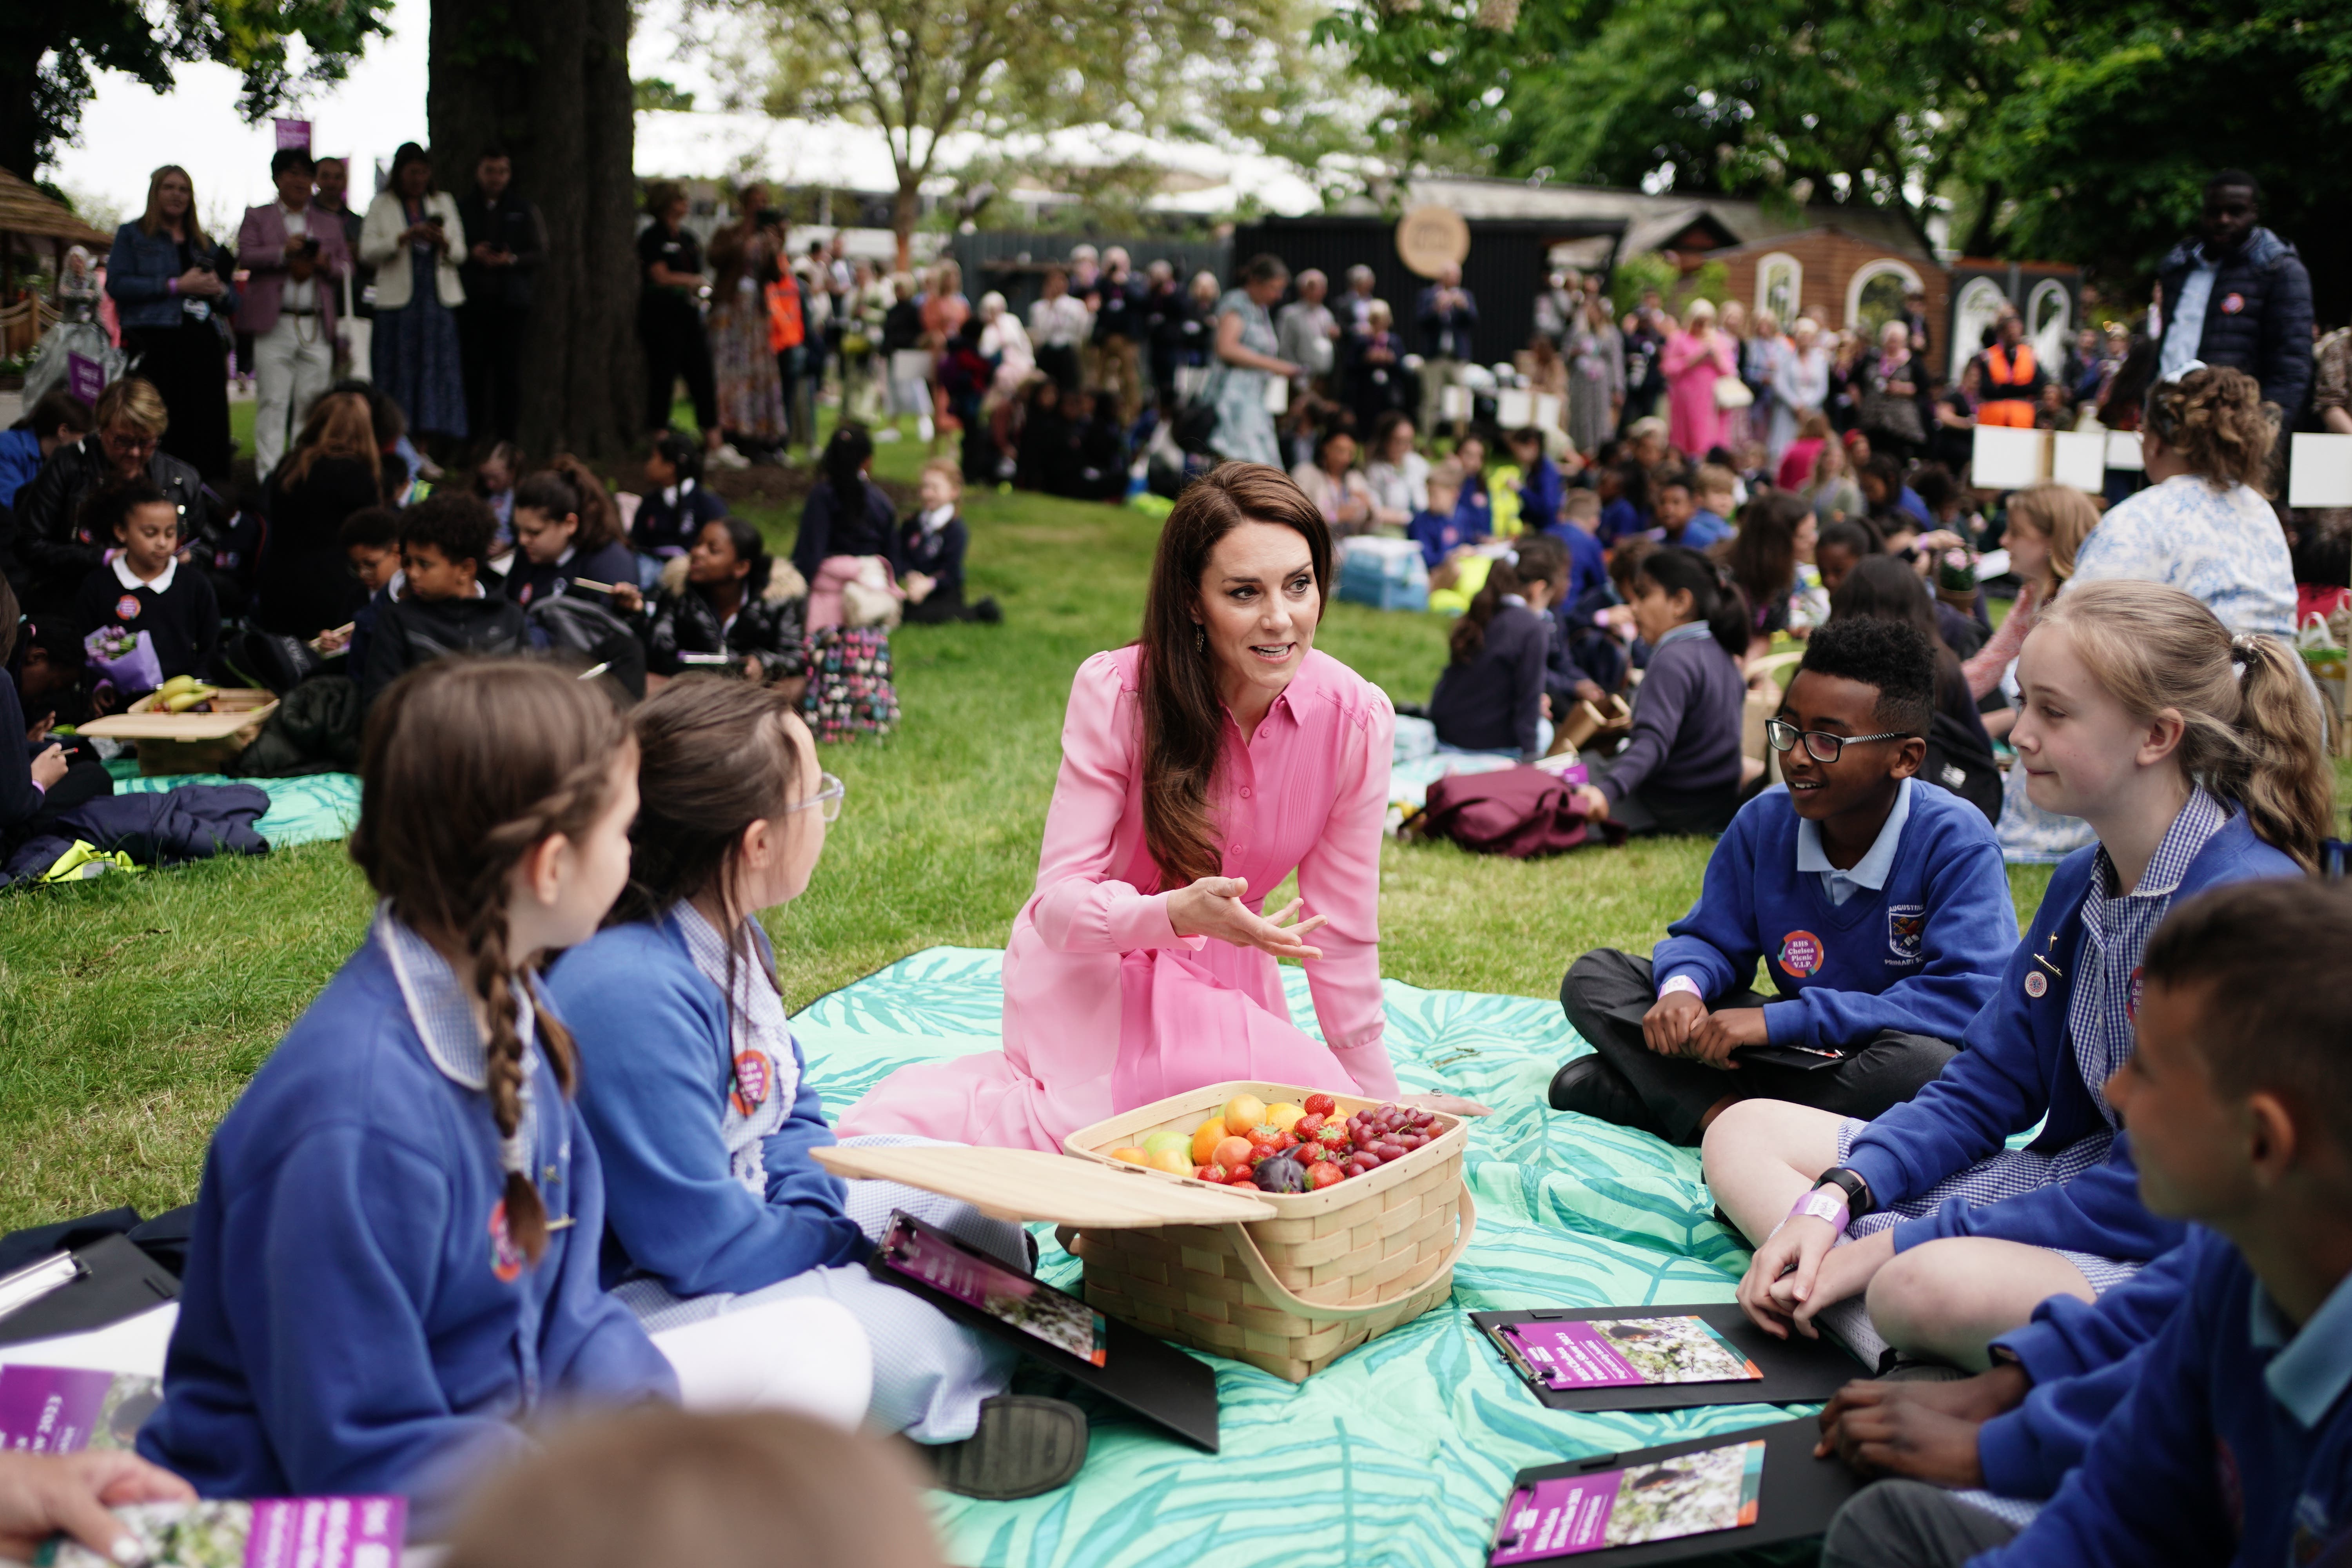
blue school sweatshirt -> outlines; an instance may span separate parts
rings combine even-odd
[[[1970,1559],[1970,1568],[2011,1568],[2056,1563],[2098,1568],[2180,1563],[2271,1566],[2340,1561],[2352,1519],[2352,1279],[2338,1284],[2310,1320],[2298,1327],[2285,1323],[2236,1248],[2217,1234],[2189,1226],[2188,1293],[2147,1350],[2132,1387],[2093,1440],[2083,1462],[2026,1530],[2003,1547]]]
[[[2009,1137],[2042,1124],[2030,1149],[2053,1154],[2107,1127],[2078,1067],[2067,1020],[2073,982],[2086,941],[2081,910],[2100,849],[2095,845],[2071,855],[2054,872],[2026,936],[2012,953],[1990,1001],[1965,1032],[1964,1047],[1916,1098],[1880,1115],[1853,1142],[1847,1165],[1864,1176],[1881,1206],[1903,1201],[2000,1150]],[[2180,1244],[2183,1226],[2150,1215],[2139,1199],[2127,1132],[2117,1133],[2108,1161],[2067,1183],[1976,1208],[1955,1197],[1930,1214],[1897,1222],[1891,1233],[1897,1252],[1928,1240],[1972,1234],[2123,1259],[2153,1259]],[[2257,837],[2240,811],[2209,839],[2181,878],[2175,898],[2237,880],[2301,875],[2293,858]],[[2027,989],[2029,974],[2042,975],[2041,994]]]
[[[1598,537],[1572,522],[1564,521],[1547,527],[1544,531],[1562,543],[1568,551],[1570,565],[1570,583],[1561,601],[1563,605],[1574,605],[1586,592],[1609,584],[1606,552]]]
[[[594,1145],[535,1047],[530,1050],[531,1165],[554,1228],[540,1264],[529,1266],[506,1238],[499,1135],[486,1094],[459,1079],[479,1071],[480,1045],[446,964],[419,963],[405,946],[396,970],[388,915],[298,1020],[216,1131],[205,1161],[161,1406],[139,1432],[138,1450],[213,1498],[394,1493],[413,1498],[412,1532],[429,1539],[480,1475],[530,1450],[522,1422],[569,1407],[677,1397],[667,1360],[596,1277],[605,1194]]]
[[[1562,476],[1549,456],[1539,455],[1517,489],[1521,505],[1520,518],[1523,528],[1529,531],[1550,531],[1558,525],[1566,487]]]
[[[1426,565],[1434,570],[1454,548],[1489,536],[1484,529],[1484,513],[1479,513],[1480,531],[1473,533],[1458,508],[1454,512],[1443,513],[1426,510],[1417,512],[1407,526],[1407,536],[1420,545]]]
[[[1645,531],[1650,526],[1649,520],[1634,503],[1622,495],[1603,504],[1598,535],[1604,546],[1612,545],[1620,540]]]
[[[1710,1004],[1751,984],[1760,956],[1783,999],[1762,1007],[1770,1043],[1822,1049],[1857,1047],[1886,1029],[1957,1040],[1992,994],[2002,964],[2017,942],[2017,922],[1999,843],[1980,811],[1947,791],[1906,779],[1901,787],[1909,801],[1881,890],[1856,886],[1843,905],[1832,902],[1819,873],[1797,868],[1801,824],[1785,785],[1774,785],[1742,806],[1711,853],[1698,900],[1653,952],[1654,972],[1660,986],[1675,974],[1689,975]]]
[[[733,1081],[730,1020],[724,994],[696,966],[675,921],[613,926],[564,957],[549,974],[549,994],[570,1020],[582,1063],[580,1109],[595,1139],[608,1177],[603,1275],[608,1286],[634,1274],[651,1275],[676,1297],[751,1291],[814,1268],[857,1261],[872,1246],[843,1209],[846,1185],[814,1163],[808,1152],[836,1142],[794,1042],[798,1087],[791,1115],[761,1145],[765,1193],[757,1195],[734,1176],[720,1131]]]
[[[1598,786],[1612,805],[1636,791],[1672,802],[1715,796],[1737,786],[1740,771],[1745,687],[1739,668],[1702,622],[1689,622],[1665,632],[1653,650],[1633,701],[1632,736]]]
[[[2037,1308],[2029,1324],[1990,1342],[2016,1358],[2032,1384],[2021,1405],[1979,1427],[1979,1458],[1988,1489],[2000,1495],[2031,1499],[2049,1498],[2080,1463],[2098,1428],[2139,1378],[2147,1350],[2187,1298],[2195,1253],[2184,1246],[2163,1255],[2092,1303],[2066,1295],[2054,1296]]]
[[[1486,627],[1479,649],[1467,661],[1449,663],[1437,680],[1427,711],[1441,742],[1467,751],[1516,751],[1528,762],[1540,757],[1539,726],[1551,630],[1548,616],[1530,609],[1515,596],[1498,606]]]

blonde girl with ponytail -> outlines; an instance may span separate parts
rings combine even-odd
[[[520,1425],[567,1406],[677,1397],[671,1365],[598,1280],[605,1199],[594,1146],[569,1098],[574,1079],[571,1037],[541,998],[536,975],[543,958],[590,938],[626,882],[637,797],[635,748],[609,699],[548,665],[451,658],[408,674],[373,707],[364,743],[362,810],[351,849],[381,900],[368,939],[296,1023],[217,1131],[206,1160],[162,1407],[141,1431],[140,1449],[211,1497],[396,1492],[412,1498],[412,1526],[434,1531],[461,1489],[529,1445]]]
[[[2011,736],[2034,805],[2087,821],[2098,842],[2062,863],[1991,1000],[1967,1031],[1963,1050],[1914,1099],[1865,1123],[1772,1100],[1743,1100],[1719,1117],[1704,1142],[1705,1172],[1719,1203],[1758,1247],[1738,1297],[1768,1331],[1814,1333],[1825,1322],[1874,1363],[1885,1346],[1985,1369],[1990,1341],[2025,1323],[2038,1303],[2061,1293],[2089,1300],[2180,1242],[2184,1227],[2142,1206],[2127,1141],[2102,1086],[2132,1055],[2141,950],[2174,902],[2209,886],[2310,873],[2332,816],[2332,772],[2322,747],[2319,715],[2292,654],[2272,638],[2234,633],[2187,593],[2150,584],[2079,581],[2042,610],[2018,663],[2026,702]],[[2025,1149],[2004,1142],[2040,1125]]]

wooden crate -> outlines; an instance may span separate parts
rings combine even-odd
[[[138,700],[125,713],[96,720],[79,727],[81,734],[136,742],[142,775],[225,773],[241,752],[255,740],[278,703],[278,696],[263,689],[223,689],[211,700],[211,713],[171,713],[160,710],[154,694]]]

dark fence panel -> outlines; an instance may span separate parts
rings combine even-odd
[[[1092,243],[1100,250],[1115,245],[1127,249],[1138,276],[1154,260],[1166,259],[1174,267],[1181,285],[1200,270],[1212,271],[1223,281],[1230,272],[1231,247],[1223,242],[1187,242],[1151,238],[1100,237],[1063,233],[1027,231],[985,231],[954,236],[950,252],[963,272],[965,293],[975,301],[991,289],[1004,295],[1009,308],[1025,318],[1028,307],[1042,292],[1044,272],[1048,263],[1065,261],[1072,248],[1081,243]]]

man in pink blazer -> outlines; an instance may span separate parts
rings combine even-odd
[[[337,282],[351,269],[350,254],[341,221],[311,205],[315,167],[307,150],[281,147],[272,159],[271,171],[279,199],[247,210],[238,234],[237,265],[248,274],[234,320],[238,330],[255,334],[256,403],[256,479],[266,479],[284,454],[291,433],[332,380]]]

